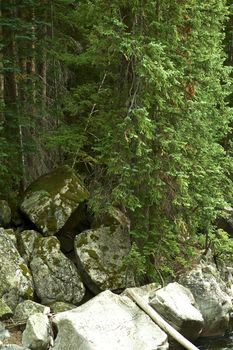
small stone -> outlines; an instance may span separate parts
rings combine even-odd
[[[22,342],[23,346],[28,347],[33,350],[47,350],[49,346],[50,342],[50,338],[51,332],[50,324],[47,316],[40,313],[38,313],[29,317],[26,327],[25,331],[23,333],[22,338]]]
[[[74,309],[78,306],[71,304],[63,302],[55,302],[51,304],[50,303],[51,311],[55,314],[66,311]]]

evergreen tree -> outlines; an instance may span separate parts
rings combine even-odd
[[[211,0],[207,2],[178,0],[158,1],[139,1],[115,0],[110,3],[101,0],[93,2],[87,0],[70,8],[68,13],[60,18],[67,30],[66,44],[56,57],[73,72],[67,93],[64,98],[65,120],[52,139],[63,147],[73,165],[83,162],[91,168],[90,187],[94,187],[92,204],[96,213],[107,206],[119,206],[131,217],[131,233],[140,252],[151,262],[162,270],[171,272],[176,256],[176,264],[184,263],[192,252],[190,248],[199,232],[210,229],[219,209],[223,207],[225,195],[229,188],[229,170],[230,162],[220,142],[227,133],[232,112],[225,100],[230,91],[229,68],[224,66],[223,37],[223,27],[228,11],[225,0]]]

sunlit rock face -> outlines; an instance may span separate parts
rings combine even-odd
[[[88,193],[83,185],[72,169],[66,166],[56,169],[50,173],[41,177],[31,184],[25,193],[23,201],[20,208],[44,236],[50,236],[55,234],[60,230],[61,230],[71,215],[79,206],[83,202],[88,198]]]
[[[88,302],[73,310],[57,314],[53,320],[58,328],[58,335],[55,342],[54,350],[67,350],[67,344],[69,344],[69,350],[121,350],[167,350],[168,346],[167,335],[132,301],[127,297],[114,294],[109,291],[104,291]]]

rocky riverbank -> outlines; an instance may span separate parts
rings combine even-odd
[[[129,253],[131,246],[129,234],[129,222],[125,215],[117,209],[107,213],[100,222],[89,215],[86,205],[86,201],[89,195],[81,181],[70,168],[62,167],[39,179],[28,188],[21,203],[21,211],[19,215],[12,214],[7,202],[0,201],[0,298],[0,339],[2,343],[0,349],[64,350],[89,349],[113,350],[124,349],[150,349],[165,350],[169,348],[178,349],[178,345],[163,332],[131,299],[126,288],[132,288],[145,302],[153,308],[170,324],[188,339],[192,341],[200,337],[223,336],[228,329],[232,310],[232,294],[231,287],[233,279],[229,268],[220,274],[213,263],[200,261],[193,269],[180,276],[179,280],[162,287],[154,284],[136,288],[133,273],[122,264],[122,258]],[[18,335],[14,340],[13,335]]]

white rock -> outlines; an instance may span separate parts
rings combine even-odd
[[[33,350],[47,350],[49,346],[51,339],[51,333],[50,324],[47,316],[43,314],[39,313],[38,313],[29,317],[29,318],[27,322],[26,328],[22,336],[22,342],[23,346],[28,347]]]
[[[132,301],[127,297],[114,294],[109,291],[105,291],[98,295],[90,301],[75,309],[54,315],[54,321],[58,328],[58,335],[55,342],[54,350],[67,350],[67,344],[69,344],[69,350],[149,350],[168,350],[167,335]]]
[[[197,338],[201,332],[203,325],[204,321],[202,316],[199,310],[195,306],[195,301],[193,296],[191,292],[186,288],[179,284],[175,282],[169,284],[165,287],[156,291],[154,297],[151,299],[150,304],[164,319],[183,335],[187,338],[192,340]]]

